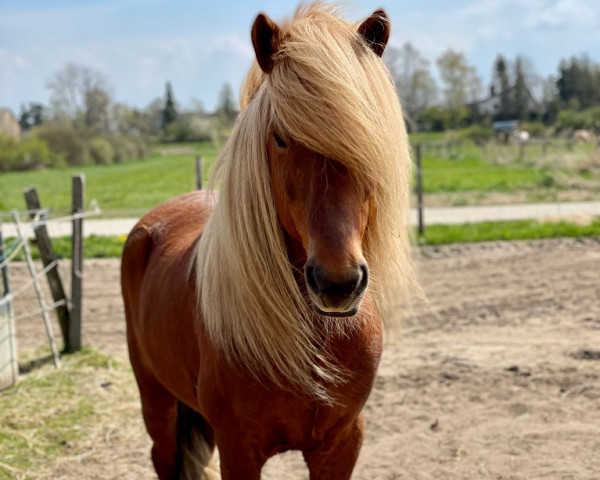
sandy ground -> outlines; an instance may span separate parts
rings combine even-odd
[[[406,319],[402,338],[387,344],[376,385],[366,407],[367,433],[354,478],[359,479],[600,479],[600,239],[586,239],[461,245],[422,249],[415,255],[421,283],[430,303],[415,305],[413,313]],[[125,419],[127,435],[116,432],[95,446],[93,454],[81,455],[58,463],[49,478],[78,479],[155,479],[148,456],[149,442],[134,406]],[[117,260],[88,260],[85,266],[84,343],[97,349],[127,359]],[[270,460],[263,473],[264,479],[307,479],[307,474],[300,456],[292,452]],[[17,329],[19,350],[32,350],[46,341],[42,321],[37,317],[19,321]],[[24,266],[16,263],[10,271],[14,288],[28,279]],[[18,298],[15,307],[16,315],[32,307],[35,298],[28,294]]]

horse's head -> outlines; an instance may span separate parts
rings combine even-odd
[[[345,159],[321,153],[305,145],[302,140],[293,136],[286,127],[286,119],[272,122],[265,139],[270,171],[273,196],[280,223],[285,231],[289,254],[292,261],[298,267],[303,265],[305,281],[314,310],[320,314],[330,316],[350,316],[357,313],[369,280],[369,267],[362,252],[370,218],[376,207],[371,185],[355,171],[347,167]],[[264,75],[270,75],[277,61],[285,62],[284,56],[277,58],[284,36],[277,25],[262,14],[257,17],[252,30],[252,38],[258,64]],[[389,36],[389,25],[385,12],[378,10],[357,28],[358,37],[378,56],[382,54]],[[333,111],[330,122],[338,122]]]
[[[283,138],[277,131],[271,131],[267,145],[274,198],[279,219],[287,237],[290,256],[295,263],[304,263],[304,275],[314,309],[320,314],[334,316],[347,316],[356,314],[368,282],[368,266],[363,256],[362,247],[372,202],[370,192],[352,177],[344,165],[306,148],[293,139]]]
[[[256,59],[241,92],[242,111],[217,162],[212,180],[220,185],[219,201],[197,245],[196,266],[198,298],[205,327],[213,342],[260,376],[266,375],[276,383],[285,377],[321,399],[329,398],[314,376],[328,382],[337,381],[337,369],[328,352],[320,350],[323,330],[313,328],[312,309],[326,316],[352,316],[361,308],[363,315],[350,320],[326,321],[328,335],[348,336],[350,329],[371,325],[377,332],[381,316],[412,281],[407,225],[410,161],[407,136],[395,87],[381,57],[389,35],[387,14],[380,10],[358,25],[340,18],[338,8],[319,1],[300,7],[291,21],[281,27],[259,14],[251,30]]]

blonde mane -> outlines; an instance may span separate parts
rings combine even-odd
[[[242,90],[242,110],[229,140],[217,162],[214,177],[220,186],[219,201],[197,246],[196,264],[198,297],[205,329],[214,343],[231,359],[242,363],[258,377],[270,379],[280,386],[285,382],[305,393],[328,400],[322,383],[342,380],[333,362],[320,348],[313,325],[315,320],[295,280],[272,197],[266,146],[267,136],[271,125],[311,149],[344,164],[354,176],[369,185],[374,196],[376,213],[369,223],[363,252],[372,272],[369,289],[381,311],[412,282],[407,225],[410,164],[407,138],[401,110],[391,78],[381,59],[370,50],[357,32],[357,26],[340,19],[336,8],[318,3],[298,10],[294,19],[282,29],[282,45],[276,55],[273,71],[267,76],[254,64]]]

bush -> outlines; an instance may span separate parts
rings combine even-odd
[[[149,153],[149,146],[147,142],[143,137],[136,136],[127,137],[136,145],[137,155],[134,157],[137,159],[143,159],[148,157]]]
[[[56,166],[64,166],[64,161],[61,156],[53,154],[49,149],[47,144],[38,138],[30,137],[20,142],[13,138],[0,135],[0,171],[25,170]]]
[[[87,146],[85,142],[78,134],[71,125],[64,123],[53,122],[47,123],[35,128],[33,131],[34,136],[46,142],[51,152],[57,155],[63,155],[68,165],[73,166],[81,166],[89,163],[89,154]]]
[[[213,127],[211,119],[199,116],[193,116],[189,121],[189,125],[191,136],[190,141],[211,141],[211,132]]]
[[[593,107],[582,111],[566,110],[561,110],[558,115],[556,124],[559,130],[573,130],[582,129],[591,130],[597,133],[600,132],[600,107]]]
[[[63,156],[51,152],[47,143],[35,137],[28,137],[21,142],[20,147],[22,155],[22,159],[20,167],[17,169],[35,169],[53,167],[64,167],[66,164]]]
[[[109,140],[112,146],[114,152],[113,159],[115,163],[125,163],[131,160],[138,158],[138,149],[136,143],[131,138],[123,136],[111,136]]]
[[[421,131],[444,131],[451,126],[452,120],[450,113],[446,109],[436,106],[432,106],[422,111],[419,117],[419,123]]]
[[[474,124],[469,127],[464,129],[459,132],[459,137],[462,138],[471,140],[478,145],[482,145],[486,142],[490,140],[494,137],[494,132],[492,128],[477,124]]]
[[[585,119],[583,113],[578,111],[570,110],[562,110],[558,113],[556,125],[559,130],[567,130],[582,129],[586,128]]]
[[[533,137],[542,137],[550,128],[541,122],[525,122],[521,127],[521,129],[528,132]]]
[[[188,123],[184,121],[173,121],[166,126],[163,140],[167,142],[181,142],[190,141],[192,136],[190,127]]]
[[[18,162],[19,151],[19,147],[18,142],[14,138],[3,135],[0,135],[0,171],[11,171]]]
[[[89,150],[90,156],[93,162],[97,165],[107,165],[113,162],[114,154],[114,150],[111,144],[107,139],[101,137],[97,137],[90,140],[89,145]]]

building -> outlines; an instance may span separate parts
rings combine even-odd
[[[496,118],[501,113],[502,97],[502,92],[497,92],[493,85],[491,86],[487,97],[468,104],[468,107],[480,117],[487,117]],[[526,112],[529,114],[539,112],[541,108],[538,102],[533,97],[528,89],[526,89],[527,101]],[[506,92],[511,99],[514,94],[515,86],[510,86]],[[513,116],[509,114],[509,118]]]
[[[10,110],[5,108],[0,108],[0,134],[8,136],[17,139],[19,139],[21,135],[21,128],[19,122],[15,118]]]

